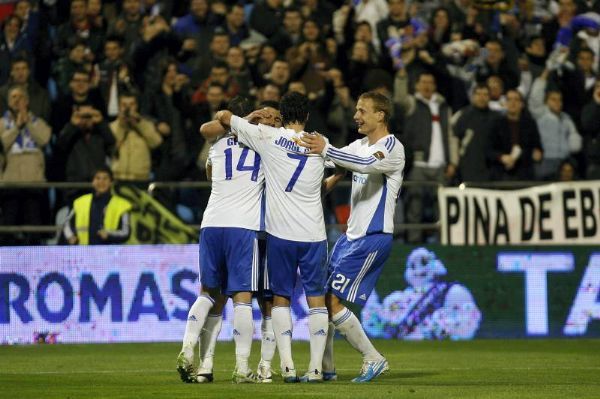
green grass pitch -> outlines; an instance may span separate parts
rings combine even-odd
[[[241,398],[252,399],[275,398],[503,398],[600,398],[600,340],[480,340],[468,342],[417,342],[375,341],[376,346],[388,359],[392,370],[369,384],[354,384],[349,381],[357,374],[361,364],[360,356],[343,340],[336,340],[336,361],[340,381],[320,384],[284,384],[277,378],[273,384],[235,385],[229,382],[234,361],[233,343],[218,343],[215,367],[215,382],[211,384],[183,384],[174,368],[179,344],[49,345],[0,347],[0,398],[12,399],[157,398]],[[308,343],[294,343],[293,348],[297,369],[304,370],[308,362]],[[259,342],[254,341],[252,363],[256,365],[259,354]]]

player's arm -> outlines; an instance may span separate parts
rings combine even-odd
[[[392,152],[396,143],[391,141],[386,145],[379,145],[374,147],[373,154],[369,156],[364,156],[356,155],[349,146],[339,149],[326,142],[325,138],[322,135],[318,134],[304,135],[300,144],[310,149],[310,153],[319,154],[323,157],[332,161],[337,165],[354,172],[366,174],[377,173],[390,173],[403,168],[405,161],[403,150],[398,150]]]
[[[201,125],[200,129],[200,133],[207,141],[212,142],[216,140],[219,137],[225,134],[226,130],[224,126],[217,120],[212,120]]]
[[[337,184],[340,181],[344,178],[346,174],[346,170],[336,164],[335,169],[335,173],[323,180],[322,187],[322,194],[325,195],[329,194]]]
[[[239,143],[243,144],[260,154],[267,143],[266,137],[267,139],[270,134],[268,131],[269,127],[267,126],[253,124],[246,118],[250,118],[254,113],[254,112],[245,118],[241,118],[232,114],[228,111],[219,111],[216,116],[222,125],[229,129],[230,133],[237,136]]]

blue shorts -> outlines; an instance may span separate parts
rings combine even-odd
[[[374,288],[378,278],[391,251],[393,235],[380,233],[366,236],[349,242],[345,234],[341,236],[336,243],[332,252],[329,263],[329,279],[327,283],[328,291],[340,298],[356,304],[364,305]]]
[[[325,284],[327,280],[327,271],[326,267],[327,255],[327,244],[326,240],[318,242],[301,242],[282,239],[267,234],[267,265],[270,288],[276,296],[292,297],[297,276],[297,269],[299,268],[302,283],[306,296],[320,296],[325,294]]]
[[[232,295],[236,292],[247,292],[258,291],[259,281],[259,256],[257,235],[256,231],[241,228],[223,227],[206,227],[201,230],[199,249],[200,280],[203,287],[213,289],[220,288],[222,293],[226,295]]]

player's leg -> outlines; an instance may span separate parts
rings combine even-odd
[[[206,228],[201,230],[200,239],[200,253],[199,262],[202,290],[199,296],[191,307],[189,312],[182,344],[182,349],[177,360],[177,369],[180,374],[181,378],[184,382],[197,382],[196,378],[196,370],[193,365],[194,349],[198,341],[202,328],[203,328],[209,312],[213,305],[216,297],[221,285],[221,266],[224,260],[221,249],[220,243],[222,240],[222,229],[216,228]]]
[[[256,382],[256,378],[249,367],[249,359],[251,351],[254,324],[253,323],[251,296],[251,292],[239,292],[233,295],[234,301],[234,308],[233,329],[236,357],[236,364],[233,376],[234,382],[238,383],[247,382]]]
[[[271,363],[275,353],[276,347],[275,335],[273,330],[272,319],[273,295],[270,287],[266,265],[266,240],[259,238],[260,268],[258,301],[262,316],[261,331],[261,358],[257,370],[257,375],[260,381],[264,383],[268,383],[272,382],[272,376]]]
[[[261,332],[261,359],[259,363],[257,371],[258,377],[261,382],[268,383],[272,382],[272,376],[271,363],[275,353],[276,345],[275,336],[272,323],[272,317],[273,297],[271,292],[266,297],[264,291],[259,294],[259,303],[262,315]]]
[[[199,353],[200,357],[200,364],[197,375],[197,382],[202,383],[213,382],[213,370],[214,356],[217,339],[220,333],[222,324],[222,317],[223,309],[227,301],[228,297],[219,293],[214,304],[209,313],[200,335],[200,349]]]
[[[297,264],[297,248],[295,242],[280,239],[271,235],[267,235],[267,249],[268,257],[267,264],[269,279],[274,296],[273,300],[272,317],[273,328],[281,362],[282,376],[285,382],[299,382],[293,360],[291,347],[293,327],[292,323],[290,307],[290,299],[293,294],[293,289],[295,284]]]
[[[368,338],[358,318],[342,304],[341,299],[363,306],[372,291],[391,249],[392,235],[386,234],[364,237],[349,244],[343,256],[337,259],[333,272],[328,283],[330,291],[328,302],[331,319],[336,328],[363,357],[363,365],[360,375],[353,380],[353,382],[367,382],[381,374],[389,369],[387,361],[375,348]]]
[[[325,302],[325,284],[327,280],[326,262],[327,260],[327,243],[325,241],[318,243],[305,243],[305,248],[299,262],[301,277],[309,308],[308,322],[310,338],[310,360],[308,371],[305,376],[300,379],[304,382],[319,382],[323,381],[322,371],[323,355],[327,339],[328,331],[328,314]]]
[[[226,231],[227,255],[226,261],[228,273],[227,286],[227,292],[232,295],[234,304],[233,329],[236,357],[236,364],[232,380],[237,383],[256,383],[256,377],[249,367],[249,359],[251,350],[254,326],[252,307],[252,292],[257,292],[259,284],[259,257],[257,232],[245,229],[231,228]]]
[[[335,333],[335,326],[333,322],[329,321],[328,328],[328,333],[326,341],[325,348],[323,355],[322,372],[324,381],[333,381],[337,380],[337,375],[335,367],[334,354],[333,346]],[[331,296],[326,294],[326,305],[329,310],[330,307],[329,302]],[[329,318],[330,321],[330,315]]]
[[[333,381],[337,380],[337,375],[335,367],[333,346],[335,333],[335,326],[331,320],[331,314],[329,314],[329,327],[323,359],[323,381]],[[331,264],[336,264],[338,260],[345,252],[345,247],[350,245],[344,234],[338,238],[338,239],[333,249],[328,266],[328,277],[332,274],[334,269]],[[326,294],[326,305],[328,310],[332,308],[330,306],[331,296],[332,295]]]

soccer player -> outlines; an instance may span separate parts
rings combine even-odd
[[[225,126],[230,126],[232,133],[238,136],[238,140],[260,154],[265,173],[267,210],[266,215],[267,247],[267,265],[269,281],[274,295],[272,318],[276,341],[281,360],[282,375],[285,382],[299,382],[291,353],[292,327],[290,301],[299,268],[309,308],[309,325],[311,358],[308,371],[302,379],[312,382],[322,381],[322,359],[327,337],[328,319],[325,298],[327,244],[321,199],[321,190],[341,177],[334,175],[323,182],[324,162],[323,157],[306,155],[307,150],[297,144],[302,134],[308,115],[308,99],[299,93],[288,93],[282,99],[280,106],[284,127],[277,129],[263,125],[254,125],[228,111],[219,111],[215,117]],[[248,119],[262,115],[262,111],[255,111]]]
[[[262,232],[259,236],[259,250],[261,258],[260,263],[258,300],[262,315],[261,332],[261,358],[257,370],[258,381],[262,383],[268,383],[272,382],[271,362],[274,356],[276,345],[272,324],[271,313],[273,298],[266,276],[264,257],[265,247]],[[211,318],[221,317],[224,301],[217,300],[210,312],[207,327],[203,328],[201,335],[201,357],[202,365],[198,374],[198,382],[206,382],[205,375],[212,376],[212,356],[216,343],[216,339],[220,330],[213,333]],[[263,124],[277,128],[282,126],[281,115],[278,110],[279,103],[272,101],[264,101],[259,105],[259,109],[263,110],[262,116],[256,121]],[[202,125],[200,130],[205,139],[213,141],[226,134],[227,130],[216,119]],[[203,354],[205,349],[211,357],[207,357]],[[205,344],[204,343],[208,337],[214,337]],[[207,168],[207,173],[211,172],[210,164]],[[261,231],[265,230],[261,224]]]
[[[394,228],[393,219],[395,207],[403,178],[405,159],[403,146],[388,130],[388,122],[391,112],[391,102],[387,97],[375,92],[366,92],[359,97],[354,118],[360,133],[366,136],[341,149],[331,146],[321,134],[303,135],[301,145],[342,167],[353,172],[351,198],[351,212],[346,233],[339,238],[330,257],[327,302],[330,317],[335,327],[363,357],[363,364],[360,374],[352,382],[368,382],[389,369],[388,362],[374,347],[365,333],[358,318],[343,305],[342,300],[363,306],[375,285],[391,249]],[[324,358],[324,376],[326,380],[337,379],[333,362],[333,329],[331,327]]]
[[[236,367],[232,377],[235,383],[256,382],[256,378],[247,365],[254,331],[251,303],[252,291],[258,291],[259,279],[259,260],[257,234],[261,226],[261,204],[263,196],[264,175],[260,167],[260,157],[248,148],[240,146],[234,135],[226,134],[211,146],[208,172],[212,181],[211,195],[202,221],[200,241],[200,261],[202,293],[190,309],[181,353],[178,357],[177,368],[184,382],[212,382],[212,362],[216,340],[220,330],[222,311],[227,295],[232,295],[234,302],[234,338],[236,346]],[[193,349],[201,336],[201,367],[197,376],[193,364]],[[205,334],[200,334],[203,328],[207,330]],[[245,114],[249,111],[239,111]]]

